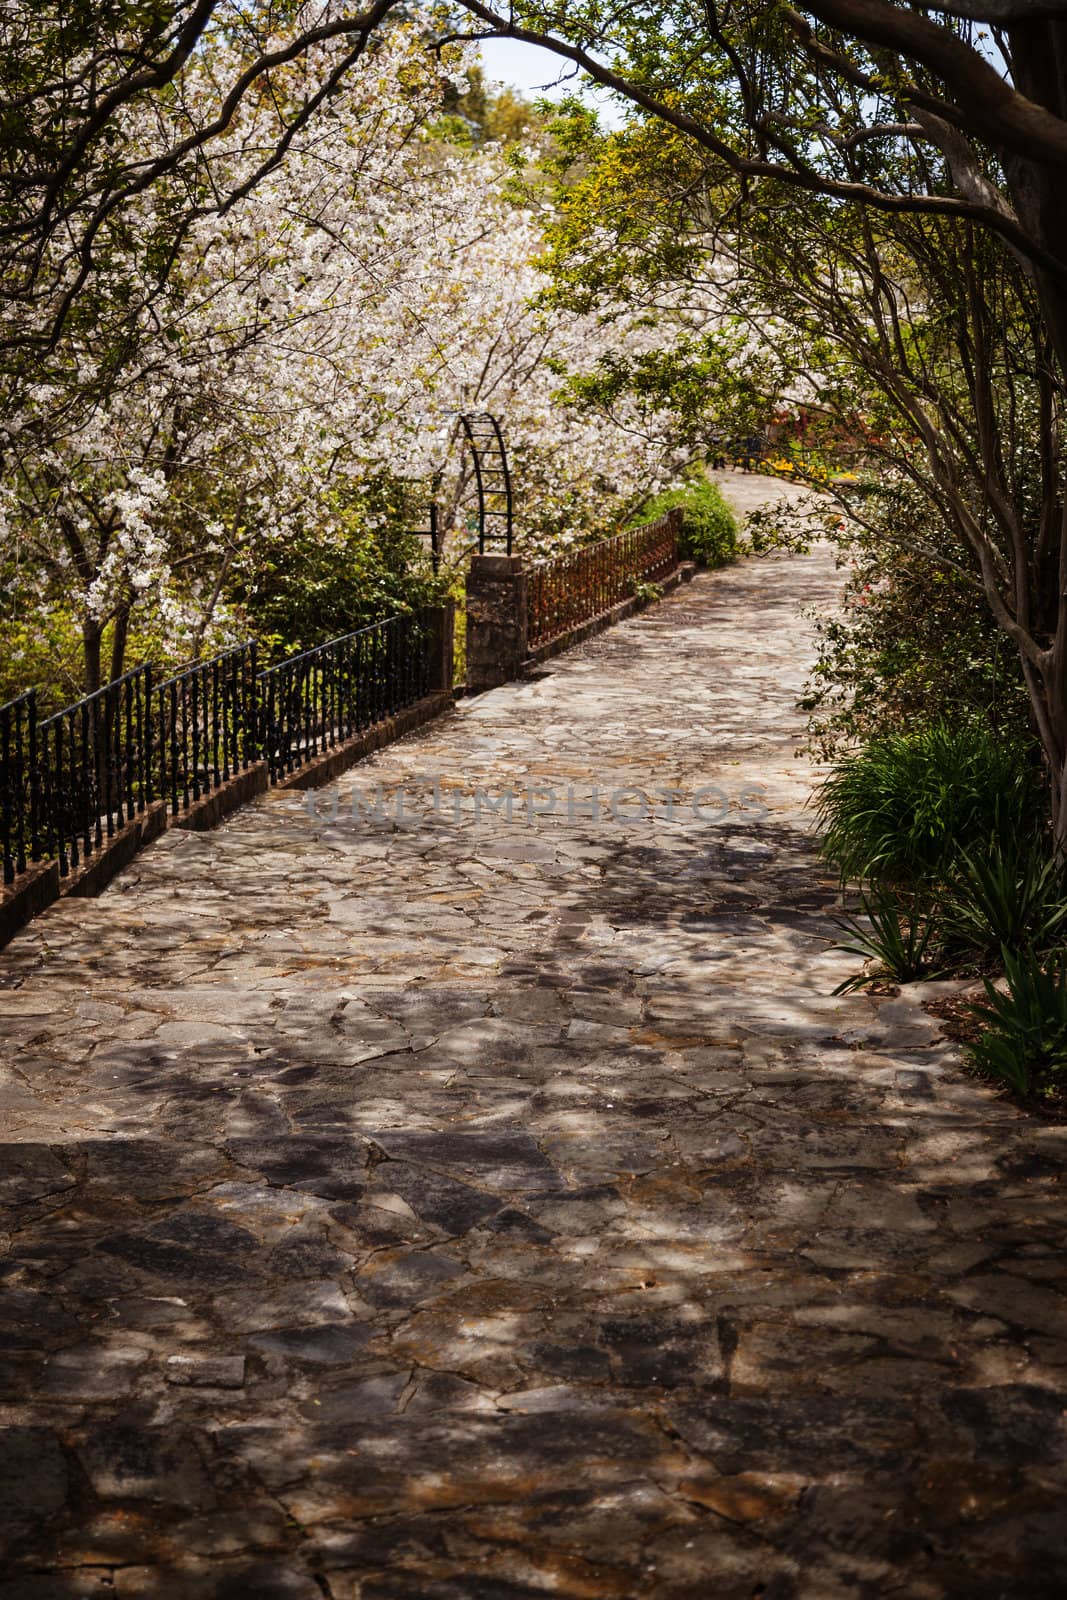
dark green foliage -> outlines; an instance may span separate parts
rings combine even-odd
[[[907,982],[1001,961],[1008,978],[1009,994],[1003,997],[985,980],[989,1006],[974,1009],[987,1028],[968,1051],[973,1065],[1023,1094],[1047,1091],[1067,1067],[1067,986],[1062,949],[1067,928],[1067,865],[1052,856],[1043,821],[1043,795],[1026,755],[976,723],[957,728],[939,723],[913,733],[876,741],[841,765],[822,791],[821,806],[827,829],[825,848],[847,876],[869,877],[871,887],[861,895],[864,917],[844,923],[849,939],[839,947],[873,964],[871,971],[852,975],[834,992],[845,993],[885,979]]]
[[[355,536],[345,548],[320,544],[313,536],[291,541],[274,557],[261,546],[251,587],[236,595],[255,635],[275,654],[289,654],[341,635],[390,614],[408,610],[421,602],[406,569],[406,557],[417,558],[417,540],[411,539],[414,551],[403,548],[407,541],[399,538],[371,542]]]
[[[1050,856],[1045,839],[1023,835],[1020,839],[993,845],[985,856],[963,855],[954,881],[948,886],[944,906],[944,941],[947,949],[986,957],[995,956],[1003,946],[1012,951],[1047,951],[1062,939],[1067,925],[1067,867]]]
[[[678,488],[664,491],[646,502],[633,519],[636,524],[652,521],[675,507],[681,507],[683,518],[680,549],[683,558],[705,566],[718,567],[736,560],[739,553],[738,528],[735,516],[716,485],[702,476],[694,477]]]
[[[836,987],[833,994],[842,994],[888,979],[902,983],[944,975],[936,969],[935,955],[937,926],[933,908],[919,896],[902,896],[886,886],[876,884],[860,896],[868,928],[855,918],[844,919],[841,924],[850,941],[836,946],[844,951],[879,963],[878,969],[852,976]]]
[[[1029,739],[1028,702],[1019,662],[1013,647],[991,619],[976,573],[966,570],[968,558],[946,528],[939,526],[915,491],[899,483],[877,483],[860,499],[851,502],[848,529],[829,521],[828,533],[840,543],[839,562],[846,574],[843,607],[819,624],[819,653],[801,707],[809,712],[810,740],[822,759],[833,759],[855,744],[904,730],[918,722],[982,720],[1013,739]]]
[[[849,979],[839,992],[883,978],[908,979],[1004,965],[1011,992],[1001,997],[986,980],[990,1006],[975,1009],[986,1030],[968,1050],[973,1066],[1024,1094],[1043,1091],[1067,1061],[1067,1006],[1062,969],[1046,965],[1067,932],[1067,869],[1052,857],[1048,824],[1048,799],[1019,663],[1010,644],[994,625],[967,555],[905,485],[882,483],[853,507],[863,526],[836,533],[849,569],[843,611],[821,625],[820,654],[805,702],[813,746],[837,762],[818,799],[826,853],[846,877],[871,879],[864,925],[852,924],[848,949],[881,968]]]
[[[405,612],[438,598],[439,583],[434,579],[418,536],[403,530],[418,523],[417,509],[407,506],[404,486],[382,481],[346,487],[346,533],[325,539],[315,527],[290,528],[276,537],[266,528],[246,543],[227,597],[247,621],[248,632],[258,638],[275,658],[292,654],[390,615]]]
[[[976,720],[954,726],[941,720],[915,730],[870,741],[862,750],[841,760],[821,788],[818,803],[825,852],[846,878],[875,878],[892,883],[913,885],[946,880],[962,856],[978,857],[995,841],[1020,833],[1037,833],[1043,817],[1043,796],[1029,750],[1017,741],[1004,739]]]
[[[826,853],[846,878],[868,879],[869,889],[861,898],[865,918],[844,924],[850,939],[840,947],[878,966],[848,979],[834,992],[843,993],[886,978],[905,983],[991,962],[1003,953],[1031,964],[1062,939],[1067,928],[1067,868],[1052,857],[1044,825],[1044,797],[1030,753],[975,721],[954,727],[940,721],[923,728],[873,741],[840,764],[822,788],[819,803]],[[990,1044],[990,1059],[1000,1059],[1001,1047]]]
[[[1067,961],[1062,954],[1045,963],[1032,953],[1014,954],[1005,948],[1003,957],[1008,993],[1003,995],[986,979],[987,1004],[970,1008],[984,1024],[984,1032],[966,1053],[971,1064],[983,1074],[1003,1082],[1018,1093],[1043,1095],[1063,1089],[1067,1082]]]

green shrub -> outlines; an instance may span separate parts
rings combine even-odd
[[[849,499],[850,518],[827,517],[825,536],[839,546],[838,563],[845,578],[843,604],[818,622],[819,652],[800,705],[808,713],[811,744],[821,759],[833,759],[856,745],[942,719],[954,722],[982,720],[1014,739],[1029,737],[1029,704],[1017,651],[990,616],[976,568],[970,573],[955,534],[935,518],[925,497],[900,481],[879,481],[860,502]]]
[[[1051,856],[1044,838],[1022,836],[1019,840],[994,844],[984,856],[962,855],[956,876],[947,887],[944,906],[944,936],[947,949],[989,958],[1004,948],[1016,953],[1027,950],[1046,951],[1062,938],[1067,924],[1067,867]]]
[[[941,719],[916,730],[873,740],[860,751],[841,760],[820,789],[817,803],[825,855],[837,865],[843,877],[915,885],[948,880],[965,854],[977,858],[997,841],[1019,834],[1037,834],[1043,821],[1044,801],[1030,752],[1021,742],[1001,739],[975,719],[954,727]]]
[[[334,493],[338,523],[327,538],[312,520],[280,530],[264,528],[244,541],[230,577],[226,597],[245,619],[247,632],[259,640],[268,659],[281,659],[383,618],[437,600],[444,583],[434,578],[418,536],[405,530],[418,524],[419,508],[410,498],[410,487],[384,478],[362,483],[339,483]]]
[[[918,896],[903,897],[886,886],[876,884],[860,896],[868,928],[855,918],[843,919],[841,923],[850,940],[834,947],[878,963],[877,969],[849,977],[834,990],[834,994],[847,993],[887,979],[902,983],[945,975],[938,970],[933,957],[937,934],[937,916],[933,904]]]
[[[838,767],[820,793],[825,850],[847,877],[868,878],[871,886],[861,897],[864,917],[843,922],[849,940],[837,946],[878,965],[848,978],[834,993],[848,992],[885,979],[903,983],[1001,960],[1012,990],[1007,1001],[986,983],[991,1005],[976,1012],[990,1028],[970,1049],[974,1064],[1022,1093],[1067,1064],[1067,1020],[1060,976],[1041,964],[1067,935],[1067,865],[1052,857],[1042,825],[1043,797],[1027,754],[974,723],[955,730],[940,722],[928,728],[876,742]]]
[[[1018,1093],[1046,1095],[1067,1087],[1067,961],[1062,954],[1053,961],[1043,962],[1032,951],[1018,956],[1004,949],[1003,958],[1009,993],[1002,994],[986,979],[987,1003],[969,1008],[984,1025],[984,1032],[965,1052],[970,1063],[983,1074],[1006,1083]]]
[[[704,477],[693,478],[677,488],[664,491],[646,502],[634,518],[634,524],[639,525],[656,519],[675,507],[682,509],[683,519],[680,552],[683,558],[710,567],[726,565],[737,559],[739,552],[739,530],[734,514],[717,487]]]

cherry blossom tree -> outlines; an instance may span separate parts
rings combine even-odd
[[[409,486],[413,505],[442,473],[444,524],[461,534],[469,473],[455,436],[459,412],[493,410],[505,427],[512,450],[520,532],[527,542],[574,539],[654,487],[678,460],[669,418],[628,403],[615,414],[571,405],[563,394],[565,374],[603,355],[626,330],[611,314],[564,311],[539,304],[544,217],[515,197],[514,169],[500,149],[461,150],[434,135],[447,92],[463,84],[470,53],[426,49],[428,22],[418,18],[394,28],[348,70],[343,90],[301,121],[313,81],[329,80],[347,47],[329,38],[270,76],[269,92],[244,94],[222,138],[198,156],[197,192],[226,196],[226,204],[184,215],[164,269],[146,289],[143,258],[159,248],[161,216],[175,216],[188,199],[181,175],[166,174],[125,207],[125,233],[68,319],[38,382],[23,385],[4,422],[2,491],[7,541],[40,605],[59,595],[80,620],[88,688],[124,667],[130,622],[148,614],[169,655],[179,657],[230,637],[239,622],[227,602],[235,572],[254,590],[257,552],[278,552],[308,532],[341,560],[354,515],[375,522],[359,490],[385,477]],[[171,117],[200,125],[223,83],[239,78],[244,44],[240,36],[188,62]],[[126,107],[123,148],[172,149],[179,135],[155,102]],[[263,165],[262,152],[286,142],[285,160]]]

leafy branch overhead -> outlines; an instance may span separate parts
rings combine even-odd
[[[555,291],[570,304],[589,303],[610,290],[649,310],[669,305],[691,320],[691,341],[658,366],[627,353],[604,365],[601,380],[607,393],[661,391],[712,444],[715,420],[736,427],[747,413],[799,417],[839,455],[843,447],[886,485],[914,492],[927,508],[905,533],[882,527],[889,549],[940,563],[979,591],[989,615],[1019,660],[1032,718],[1044,749],[1056,836],[1067,849],[1067,479],[1062,427],[1067,381],[1067,210],[1061,203],[1067,136],[1067,86],[1058,65],[1067,50],[1067,7],[940,7],[843,0],[796,9],[772,4],[497,7],[470,0],[479,31],[537,40],[619,97],[630,109],[622,128],[605,134],[575,111],[567,133],[573,173],[553,235]]]
[[[747,182],[771,177],[792,187],[882,209],[969,218],[993,229],[1054,275],[1067,283],[1067,247],[1040,199],[1067,165],[1067,107],[1052,64],[1057,31],[1067,20],[1063,5],[1001,7],[905,7],[874,0],[823,0],[799,10],[758,0],[726,5],[520,6],[504,8],[467,0],[461,8],[478,19],[482,36],[514,37],[542,45],[692,142],[721,168]],[[986,150],[995,152],[1002,169],[999,183],[989,174]]]
[[[1067,167],[1067,123],[1055,73],[1055,33],[1067,16],[1064,6],[992,0],[957,6],[899,6],[883,0],[821,0],[800,10],[772,4],[495,6],[469,0],[450,11],[456,35],[511,37],[539,43],[677,132],[744,182],[772,177],[798,188],[881,207],[971,218],[993,228],[1061,282],[1067,270],[1062,224],[1044,203],[1050,181]],[[259,0],[125,0],[69,6],[46,1],[6,8],[0,27],[4,115],[0,140],[0,263],[8,284],[35,313],[23,330],[3,329],[7,345],[53,339],[94,274],[96,254],[131,204],[169,175],[181,174],[185,202],[170,219],[180,230],[188,213],[229,206],[281,160],[299,133],[342,88],[347,74],[408,13],[399,0],[375,0],[367,6],[266,4]],[[296,63],[302,82],[286,101],[280,127],[229,187],[217,189],[205,169],[211,147],[234,136],[245,100],[274,93],[273,75]],[[432,23],[448,38],[449,12],[438,9]],[[893,170],[902,152],[909,172],[905,184]],[[985,150],[993,151],[1003,171],[991,176]],[[168,128],[157,107],[180,109]]]

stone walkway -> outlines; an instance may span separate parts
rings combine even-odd
[[[379,1600],[776,1600],[862,1596],[1010,1600],[1067,1593],[1062,1173],[1066,1131],[1027,1119],[963,1076],[914,998],[830,997],[851,959],[831,952],[833,887],[813,857],[796,700],[812,645],[801,608],[833,600],[833,563],[820,553],[713,573],[523,683],[472,701],[347,776],[311,818],[297,797],[270,795],[207,837],[170,833],[98,900],[57,906],[0,955],[4,1128],[0,1515],[7,1543],[0,1600],[112,1597]],[[405,818],[351,818],[347,795],[406,786]],[[629,789],[680,791],[647,817]],[[518,788],[512,821],[487,808]]]

